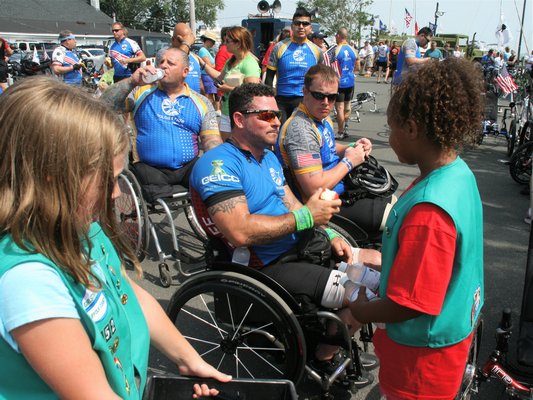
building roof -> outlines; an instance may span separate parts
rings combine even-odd
[[[112,18],[88,4],[86,0],[2,0],[0,7],[0,31],[16,33],[52,33],[56,34],[60,31],[67,29],[78,35],[110,35],[110,27],[113,22]]]

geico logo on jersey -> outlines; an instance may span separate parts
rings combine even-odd
[[[201,181],[203,185],[207,184],[211,182],[240,182],[239,178],[238,177],[226,174],[222,174],[224,175],[211,175],[204,177]]]

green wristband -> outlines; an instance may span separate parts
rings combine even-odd
[[[348,144],[348,147],[350,147],[354,148],[356,146],[356,142],[350,142],[352,143]]]
[[[295,218],[297,232],[312,228],[314,225],[314,221],[311,213],[307,206],[304,206],[296,210],[291,211]]]
[[[324,228],[325,231],[328,236],[328,237],[330,241],[334,239],[334,238],[339,236],[338,234],[331,229],[329,228]]]

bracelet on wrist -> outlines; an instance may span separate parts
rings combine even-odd
[[[296,224],[296,231],[299,232],[308,229],[312,228],[314,225],[314,221],[311,212],[307,206],[304,206],[296,210],[290,211],[294,216]]]
[[[328,236],[328,237],[330,241],[334,238],[340,236],[337,233],[330,228],[324,228],[325,231]]]
[[[341,159],[341,162],[345,165],[349,172],[350,171],[354,168],[354,167],[351,161],[346,157],[345,157]]]

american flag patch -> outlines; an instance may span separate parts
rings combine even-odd
[[[301,154],[297,155],[297,160],[298,168],[302,168],[313,165],[315,165],[318,163],[316,162],[320,160],[320,154],[316,153],[303,153],[305,154]]]

